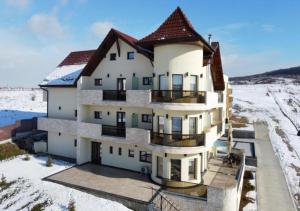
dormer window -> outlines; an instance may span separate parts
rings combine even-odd
[[[134,52],[127,52],[127,59],[129,60],[133,60],[134,58]]]
[[[116,53],[111,53],[110,56],[110,60],[112,61],[116,60]]]

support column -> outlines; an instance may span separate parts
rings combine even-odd
[[[91,143],[90,141],[78,136],[77,139],[77,153],[76,151],[77,159],[77,164],[79,164],[79,165],[84,163],[92,161],[91,160]]]

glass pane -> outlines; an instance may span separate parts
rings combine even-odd
[[[191,117],[189,120],[189,133],[192,134],[196,134],[196,117]]]
[[[172,86],[173,90],[182,90],[183,86],[183,76],[181,75],[173,75],[172,78]]]
[[[197,91],[197,76],[190,76],[190,90],[193,91]]]
[[[181,133],[182,131],[182,118],[180,117],[172,117],[172,133]]]
[[[160,75],[159,80],[159,89],[162,90],[167,90],[166,77],[165,75]]]
[[[171,180],[173,180],[180,181],[181,179],[181,160],[177,160],[171,159]]]
[[[158,132],[160,133],[164,133],[164,117],[160,116],[158,118],[159,125],[158,126]]]
[[[157,177],[163,177],[163,158],[161,157],[157,157]]]
[[[196,159],[191,159],[193,160],[189,160],[189,179],[196,179]]]

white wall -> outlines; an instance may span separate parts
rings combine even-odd
[[[74,141],[76,138],[76,136],[64,134],[61,134],[60,137],[58,132],[48,132],[48,153],[55,155],[57,155],[70,158],[76,158],[76,147],[74,147]]]
[[[74,114],[75,110],[77,109],[76,96],[76,88],[48,88],[48,116],[52,118],[59,118],[64,119],[75,120],[76,118]],[[61,108],[61,110],[59,110],[59,105]]]
[[[102,164],[121,168],[129,169],[131,170],[140,172],[142,166],[147,166],[151,168],[151,163],[148,163],[139,161],[140,150],[141,151],[150,151],[145,148],[139,146],[135,147],[135,145],[117,144],[116,143],[102,142],[101,148]],[[134,157],[129,157],[128,154],[128,150],[133,148],[134,152]],[[121,157],[118,153],[119,147],[123,148],[122,149],[122,154]],[[113,154],[110,154],[109,149],[110,146],[113,146]]]
[[[152,77],[153,71],[153,67],[149,59],[143,55],[139,53],[132,47],[125,42],[119,39],[120,49],[120,58],[118,54],[116,41],[111,48],[107,53],[105,58],[104,58],[90,77],[86,77],[84,78],[82,87],[85,89],[95,89],[112,90],[116,90],[117,86],[117,78],[126,78],[126,89],[128,90],[132,89],[132,81],[133,73],[135,73],[135,76],[139,78],[139,89],[151,89],[152,86],[146,86],[142,85],[143,77]],[[94,86],[94,78],[102,78],[103,86]],[[127,52],[131,52],[133,50],[135,57],[133,60],[127,60]],[[110,61],[110,53],[117,53],[116,61]],[[106,76],[109,74],[109,77]]]

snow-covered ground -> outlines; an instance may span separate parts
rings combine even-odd
[[[53,160],[53,166],[48,168],[45,164],[48,157],[35,157],[33,155],[29,161],[22,160],[24,156],[20,156],[13,159],[0,162],[0,178],[2,173],[6,177],[8,182],[13,181],[17,181],[6,190],[0,190],[0,210],[27,210],[33,207],[33,206],[46,200],[50,203],[46,210],[67,210],[68,204],[71,198],[75,201],[76,210],[80,211],[95,210],[119,211],[128,210],[126,207],[118,203],[104,199],[99,198],[89,194],[66,187],[50,182],[42,181],[42,178],[63,170],[72,166],[70,163],[57,160]]]
[[[297,130],[293,124],[300,125],[300,85],[297,86],[291,83],[279,84],[249,85],[232,85],[233,89],[234,105],[234,113],[238,115],[245,116],[252,122],[258,120],[266,121],[269,126],[269,134],[274,151],[278,157],[286,179],[292,197],[297,205],[299,205],[299,200],[300,162],[300,138],[297,134]],[[282,112],[283,111],[289,116],[291,120],[284,115]]]
[[[44,115],[46,114],[47,106],[46,102],[43,102],[43,95],[42,90],[38,89],[14,89],[0,88],[0,127],[7,125],[14,124],[16,120],[24,119],[28,119],[34,117]]]

